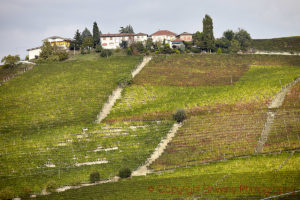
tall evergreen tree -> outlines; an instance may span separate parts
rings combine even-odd
[[[92,37],[92,35],[90,31],[86,28],[85,28],[81,35],[81,41],[85,41],[83,40],[88,37]]]
[[[215,48],[215,39],[213,33],[213,23],[212,19],[209,15],[205,15],[202,22],[203,22],[203,35],[204,49],[206,49],[208,51],[214,50]]]
[[[74,48],[77,50],[79,49],[82,44],[81,35],[78,29],[77,29],[74,36],[73,47]]]
[[[120,27],[120,28],[119,32],[122,33],[134,33],[133,27],[131,25],[127,25],[124,29],[124,27]]]
[[[100,32],[98,26],[96,22],[94,22],[93,27],[93,46],[95,49],[96,45],[99,45],[100,43],[100,38],[101,30]]]

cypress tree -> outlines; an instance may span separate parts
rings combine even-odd
[[[78,29],[77,29],[75,34],[74,37],[74,47],[77,51],[79,49],[82,44],[81,35]]]
[[[215,48],[215,39],[213,33],[213,23],[212,19],[209,15],[205,15],[202,22],[203,22],[203,35],[204,49],[206,49],[208,51],[214,50]]]
[[[100,38],[101,30],[100,32],[98,26],[96,22],[94,22],[93,27],[93,46],[95,49],[96,45],[99,45],[100,43]]]

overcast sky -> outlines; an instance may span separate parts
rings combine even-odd
[[[159,29],[163,30],[166,29],[176,33],[202,31],[202,20],[205,14],[209,14],[213,19],[214,31],[215,37],[220,37],[225,30],[229,29],[236,30],[240,27],[245,29],[251,34],[252,38],[270,38],[288,36],[300,36],[300,0],[68,0],[0,0],[0,23],[1,27],[0,36],[0,57],[10,54],[20,54],[22,58],[27,54],[26,49],[36,47],[42,44],[41,40],[47,37],[55,35],[73,38],[76,29],[82,30],[86,27],[92,31],[92,25],[95,20],[103,33],[114,33],[118,32],[120,26],[132,25],[135,32],[142,32],[151,34]]]

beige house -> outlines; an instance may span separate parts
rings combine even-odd
[[[182,33],[177,36],[180,40],[190,42],[188,41],[192,41],[192,36],[193,34],[185,32]]]
[[[155,42],[163,42],[164,40],[167,41],[172,41],[176,39],[176,34],[170,31],[166,30],[160,30],[156,32],[151,35],[151,37],[154,43]]]

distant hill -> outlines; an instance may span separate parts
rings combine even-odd
[[[252,43],[252,48],[257,49],[255,50],[270,51],[275,51],[294,52],[300,52],[300,36],[295,36],[293,37],[274,38],[270,39],[254,39]]]

